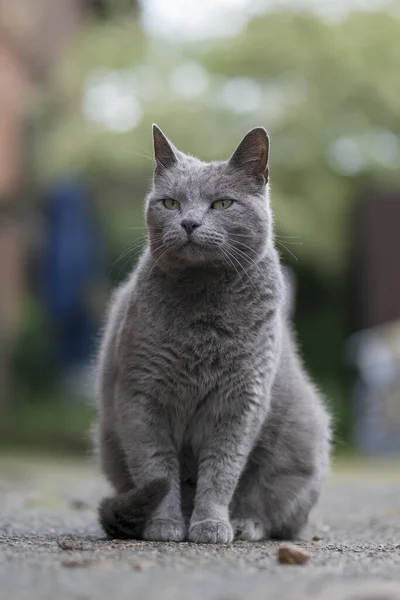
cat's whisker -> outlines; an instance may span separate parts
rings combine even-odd
[[[245,244],[242,242],[236,241],[236,243],[244,247],[261,260],[263,259],[263,256],[257,252],[257,251],[246,244]],[[233,247],[235,247],[234,245]]]
[[[154,270],[160,263],[161,259],[165,256],[169,249],[169,247],[163,249],[165,250],[159,254],[161,255],[157,256],[156,257],[156,252],[157,251],[153,250],[154,262],[151,268],[150,269],[146,279],[149,280],[151,274]]]
[[[110,273],[111,274],[113,270],[117,263],[118,263],[124,258],[129,255],[134,253],[140,246],[143,242],[141,241],[139,246],[137,241],[136,241],[127,248],[113,263],[111,266]]]
[[[298,257],[296,257],[296,256],[282,241],[278,240],[277,241],[278,245],[279,244],[286,249],[293,258],[297,261],[298,261]]]
[[[295,245],[303,245],[303,243],[301,242],[293,242],[287,241],[285,240],[284,244]],[[278,240],[277,238],[276,242],[278,243],[282,243],[282,240]]]
[[[160,234],[161,242],[158,247],[152,249],[152,253],[154,257],[154,263],[149,272],[147,277],[147,281],[149,279],[150,275],[154,269],[160,262],[162,258],[166,255],[170,248],[168,244],[165,241],[167,236],[174,228],[173,222],[168,229],[164,233]],[[157,257],[156,255],[158,251],[164,247],[164,251]],[[154,236],[153,237],[154,240]]]
[[[127,249],[123,251],[119,257],[115,260],[111,266],[110,271],[110,275],[111,275],[115,266],[123,259],[127,257],[131,257],[134,254],[141,250],[146,244],[147,239],[147,235],[143,234],[138,237],[131,245],[129,245]],[[162,234],[157,234],[152,236],[154,237],[156,242],[160,240],[158,238],[162,239]],[[125,261],[121,267],[119,271],[118,276],[119,276],[122,270],[126,268],[127,261]]]
[[[259,292],[259,291],[254,283],[253,279],[250,276],[247,270],[241,262],[234,254],[234,253],[238,254],[240,259],[246,258],[248,259],[249,258],[244,255],[242,256],[237,250],[235,247],[228,244],[227,246],[226,244],[226,249],[229,253],[232,258],[234,258],[244,272],[257,293]],[[250,264],[253,261],[249,261]]]
[[[222,252],[221,252],[219,247],[216,247],[216,251],[219,259],[220,258],[221,260],[223,265],[229,268],[231,268],[230,267],[229,263],[226,262],[225,257]]]
[[[155,163],[154,156],[150,153],[144,153],[133,150],[135,149],[129,148],[124,148],[126,149],[122,149],[122,153],[125,153],[126,155],[133,156],[138,156],[146,159],[150,161],[154,164]]]
[[[242,246],[246,247],[246,249],[254,254],[255,254],[261,261],[263,257],[253,249],[246,245],[242,243],[237,241],[236,243]],[[260,273],[262,272],[260,266],[256,263],[255,263],[248,257],[245,256],[245,252],[243,258],[248,260],[249,263],[253,262],[254,266],[256,266],[256,267]],[[239,251],[238,247],[237,249],[236,247],[236,251]]]
[[[292,240],[290,239],[283,238],[276,236],[275,237],[275,241],[278,243],[283,242],[287,244],[294,245],[303,245],[303,242],[290,241]]]
[[[297,239],[301,239],[301,236],[279,236],[275,235],[274,238],[277,242],[279,241],[283,241],[288,244],[293,245],[302,245],[303,243],[304,242],[299,242],[289,241],[287,240]],[[249,239],[249,234],[247,234],[233,233],[233,238],[243,237]]]
[[[246,260],[249,264],[250,265],[251,264],[256,267],[257,271],[261,272],[259,265],[252,259],[249,258],[246,253],[241,250],[235,246],[230,244],[229,243],[229,247],[233,249],[238,253],[240,254],[242,258]],[[246,245],[240,242],[235,242],[243,246],[248,250],[252,252],[255,256],[261,260],[263,259],[263,257],[253,249]]]
[[[229,262],[232,266],[238,275],[241,281],[242,279],[240,273],[237,268],[229,254],[229,252],[225,251],[221,246],[217,246],[217,247],[223,255],[227,258]]]
[[[276,238],[287,239],[300,239],[303,237],[301,236],[284,236],[276,234],[275,235]]]

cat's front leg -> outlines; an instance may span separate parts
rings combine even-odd
[[[213,422],[204,423],[203,427],[208,433],[203,435],[198,453],[199,459],[195,502],[188,535],[190,541],[200,543],[228,543],[232,541],[234,534],[229,518],[229,506],[240,477],[259,431],[266,411],[267,401],[252,397],[233,400],[231,405],[237,410],[231,410]],[[263,406],[259,406],[261,402],[265,402]]]
[[[117,402],[118,432],[121,443],[125,453],[127,466],[135,486],[140,489],[156,479],[167,477],[170,485],[169,491],[146,523],[143,534],[143,539],[157,541],[183,541],[186,536],[186,525],[182,514],[181,505],[180,474],[178,453],[175,447],[168,418],[163,407],[145,395],[120,393]]]

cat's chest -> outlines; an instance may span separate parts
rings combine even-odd
[[[260,333],[260,323],[265,321],[265,306],[244,295],[236,295],[229,290],[219,288],[195,289],[190,293],[183,293],[171,287],[164,289],[159,286],[147,291],[145,299],[140,302],[135,311],[134,328],[128,338],[134,343],[130,347],[130,371],[139,382],[153,397],[169,403],[173,400],[181,410],[189,404],[197,404],[225,382],[229,382],[230,376],[251,363],[255,345],[259,343]]]
[[[159,335],[174,343],[191,356],[193,361],[200,359],[207,362],[216,359],[220,353],[227,352],[231,347],[235,347],[243,332],[246,328],[246,321],[243,317],[243,313],[240,302],[227,302],[224,298],[216,299],[212,297],[207,300],[192,302],[182,302],[169,305],[160,319]]]
[[[141,377],[151,372],[152,378],[149,384],[158,389],[152,391],[152,395],[170,402],[173,398],[183,410],[182,401],[185,405],[189,402],[195,404],[208,395],[227,374],[232,365],[238,362],[238,355],[242,352],[243,336],[238,334],[237,320],[232,312],[221,306],[208,305],[197,303],[182,305],[167,302],[156,311],[148,310],[138,324],[140,333],[135,344],[134,357],[135,372]]]
[[[224,367],[226,356],[232,356],[237,348],[238,330],[233,316],[211,308],[195,311],[183,310],[175,316],[171,316],[162,323],[158,332],[158,337],[160,345],[174,348],[177,358],[174,365],[177,378],[181,372],[189,374],[199,381],[205,378],[208,382],[218,375],[218,371]]]

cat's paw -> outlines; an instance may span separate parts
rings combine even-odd
[[[184,540],[186,536],[186,527],[184,521],[169,519],[155,519],[149,521],[146,525],[143,535],[143,540],[154,541],[174,541],[179,542]]]
[[[231,524],[227,521],[205,520],[194,523],[190,526],[188,538],[190,542],[209,544],[207,543],[216,544],[223,544],[230,543],[233,539],[233,530]]]
[[[246,541],[259,541],[266,538],[266,530],[262,523],[258,520],[253,518],[235,517],[231,519],[235,539]]]

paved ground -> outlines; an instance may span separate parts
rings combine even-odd
[[[157,600],[290,600],[310,599],[333,600],[389,600],[400,599],[400,460],[397,464],[371,465],[355,464],[337,469],[327,484],[322,500],[314,513],[309,527],[297,543],[311,552],[311,558],[305,566],[282,566],[276,561],[278,543],[237,543],[227,546],[198,546],[191,544],[174,544],[131,542],[111,542],[104,539],[96,523],[95,506],[105,487],[95,468],[88,464],[76,464],[0,457],[0,598],[16,600],[64,600],[112,599]],[[315,535],[321,539],[313,541]]]

